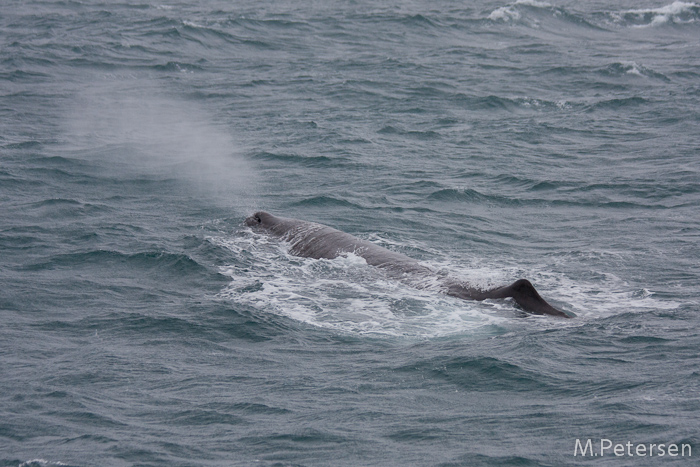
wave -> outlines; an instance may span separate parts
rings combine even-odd
[[[438,132],[430,130],[425,131],[409,130],[403,130],[390,125],[384,127],[377,131],[378,134],[387,135],[398,135],[413,138],[420,140],[430,140],[440,138],[441,136]]]
[[[108,205],[95,203],[88,203],[68,198],[52,198],[28,204],[26,208],[28,211],[36,213],[39,218],[55,218],[64,220],[69,217],[76,216],[94,216],[114,212],[114,209]]]
[[[490,391],[509,390],[513,388],[523,391],[541,392],[550,390],[544,375],[532,372],[521,366],[498,358],[478,356],[460,356],[447,359],[440,357],[439,361],[435,359],[420,361],[413,361],[408,365],[397,367],[395,371],[411,373],[429,374],[431,379],[437,379],[466,390],[476,390],[483,391],[486,386]]]
[[[539,29],[543,26],[543,22],[550,21],[555,25],[558,23],[563,24],[568,27],[572,26],[582,27],[588,29],[601,29],[600,27],[579,14],[570,12],[562,7],[559,7],[547,2],[536,0],[517,0],[516,2],[500,7],[494,10],[487,16],[487,20],[498,23],[502,23],[519,24],[537,29]],[[556,27],[557,31],[562,27]]]
[[[189,430],[193,426],[206,426],[216,424],[223,424],[231,426],[238,425],[248,425],[250,422],[245,418],[232,414],[223,413],[218,410],[210,410],[199,408],[193,408],[185,410],[169,413],[164,421],[175,426],[186,426]]]
[[[123,267],[137,271],[153,272],[157,271],[161,274],[165,274],[169,277],[181,277],[185,278],[191,275],[212,274],[207,266],[201,264],[186,254],[172,253],[161,251],[149,251],[129,254],[111,250],[98,249],[89,251],[59,254],[52,256],[46,260],[25,265],[24,269],[34,271],[45,270],[83,268],[94,266],[101,270]]]
[[[577,104],[564,100],[551,100],[528,97],[505,97],[496,95],[482,96],[472,96],[461,93],[451,95],[450,100],[466,108],[476,110],[517,112],[526,111],[542,112],[553,111],[557,112],[571,109]]]
[[[51,461],[39,458],[35,459],[24,461],[19,463],[18,467],[71,467],[71,464],[67,464],[59,461]]]
[[[460,203],[509,207],[529,206],[594,207],[599,208],[661,210],[685,206],[688,202],[678,199],[674,204],[672,200],[695,192],[693,184],[683,184],[671,189],[657,186],[637,183],[608,185],[577,182],[566,182],[517,178],[504,176],[494,178],[494,182],[504,189],[495,193],[483,193],[471,188],[443,188],[428,194],[425,198],[433,204],[438,203]],[[517,187],[517,193],[512,196],[504,194]],[[531,193],[528,197],[523,193]]]
[[[475,190],[466,188],[464,189],[444,189],[438,190],[430,194],[427,199],[431,201],[442,202],[484,202],[491,198]]]
[[[329,207],[342,207],[347,208],[362,209],[362,206],[340,198],[329,196],[316,196],[314,197],[304,199],[293,204],[293,206]]]
[[[669,24],[689,24],[698,22],[700,18],[700,5],[693,2],[676,1],[662,7],[642,9],[633,9],[617,11],[604,11],[592,13],[590,17],[586,17],[577,12],[571,12],[566,9],[547,2],[535,0],[519,0],[493,10],[487,17],[488,21],[499,23],[518,24],[538,29],[543,26],[545,21],[554,21],[587,28],[606,30],[613,28],[642,27],[654,27]]]
[[[649,100],[644,98],[635,96],[636,97],[605,99],[587,106],[586,111],[609,110],[619,110],[632,107],[637,107],[650,104]]]
[[[282,44],[277,44],[269,40],[253,39],[245,34],[246,31],[255,31],[263,27],[270,27],[274,28],[285,27],[293,27],[294,23],[285,26],[274,20],[260,22],[255,20],[237,19],[239,20],[229,20],[212,24],[201,24],[197,22],[189,20],[183,20],[175,26],[181,32],[183,39],[195,41],[209,49],[215,50],[219,47],[233,44],[237,46],[247,46],[254,49],[273,50],[279,48]],[[270,37],[270,34],[264,37]]]
[[[636,76],[654,79],[656,79],[667,82],[671,81],[667,76],[643,65],[637,63],[633,61],[625,61],[621,62],[616,62],[606,66],[597,70],[600,75],[615,77],[632,76]]]
[[[35,140],[29,140],[31,141],[26,141],[14,143],[9,143],[2,146],[5,149],[20,149],[24,150],[29,149],[37,149],[43,147],[43,142]]]
[[[310,168],[318,168],[347,167],[355,165],[342,157],[314,156],[308,156],[296,154],[290,154],[266,152],[252,153],[253,160],[266,161],[282,162],[286,164],[295,165]]]
[[[521,7],[529,7],[534,9],[547,10],[551,10],[553,6],[550,3],[536,0],[517,0],[516,2],[496,9],[489,14],[488,19],[494,21],[517,21],[522,18]]]
[[[35,71],[27,71],[20,69],[6,72],[0,72],[0,80],[16,83],[34,83],[45,82],[51,79],[51,75],[47,73]]]
[[[173,71],[183,73],[192,73],[195,71],[202,71],[201,67],[190,63],[172,62],[168,62],[163,65],[155,65],[151,68],[158,71],[166,71],[171,72]]]
[[[700,5],[693,2],[675,1],[671,4],[656,8],[624,10],[619,12],[612,12],[608,13],[609,18],[614,24],[624,27],[655,27],[668,24],[683,24],[696,23],[700,18]]]
[[[260,29],[265,30],[269,28],[272,28],[284,30],[301,30],[309,32],[313,29],[309,23],[305,21],[301,21],[285,19],[274,19],[272,18],[262,19],[239,16],[238,18],[225,20],[222,24],[229,25],[234,25],[241,26],[248,29]]]
[[[428,27],[432,28],[437,26],[435,22],[427,17],[421,14],[414,14],[416,15],[411,15],[403,17],[400,21],[402,23],[409,26]]]

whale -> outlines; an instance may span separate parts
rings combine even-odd
[[[347,233],[319,223],[289,218],[279,217],[260,210],[245,219],[244,224],[254,230],[289,243],[289,254],[300,257],[318,259],[333,259],[350,253],[363,258],[367,264],[383,270],[391,277],[408,280],[412,285],[419,286],[426,283],[426,278],[436,278],[441,291],[450,296],[466,300],[511,299],[524,311],[538,315],[547,315],[564,318],[572,318],[572,316],[554,307],[542,298],[530,281],[521,278],[509,285],[483,290],[457,278],[440,273],[410,257],[356,237]]]

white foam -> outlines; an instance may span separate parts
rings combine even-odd
[[[649,17],[651,21],[647,24],[642,24],[634,25],[634,27],[653,27],[665,24],[669,22],[680,23],[691,23],[696,21],[696,18],[692,16],[695,10],[700,8],[699,4],[692,2],[675,1],[671,4],[656,8],[626,10],[617,15],[613,15],[616,21],[621,21],[626,16],[632,15],[641,21],[645,21]]]
[[[220,297],[258,309],[262,313],[271,313],[321,328],[352,334],[420,338],[431,338],[455,335],[492,335],[506,333],[511,326],[523,326],[522,314],[510,300],[464,301],[444,295],[438,275],[458,277],[479,288],[486,289],[509,283],[518,278],[525,277],[532,281],[543,296],[555,306],[576,314],[578,319],[564,322],[547,317],[529,316],[528,322],[540,327],[578,325],[586,321],[623,313],[677,309],[680,304],[674,301],[657,299],[652,289],[634,287],[616,275],[605,271],[591,271],[598,279],[586,281],[550,271],[554,265],[544,264],[526,269],[477,259],[457,264],[452,260],[423,263],[437,272],[435,277],[417,279],[414,284],[386,277],[381,270],[367,265],[361,257],[351,254],[331,260],[315,260],[290,256],[285,243],[247,230],[234,237],[211,237],[210,241],[235,253],[241,264],[222,267],[220,272],[231,277],[231,283],[220,292]]]
[[[206,26],[198,24],[192,21],[186,20],[182,20],[182,24],[193,28],[201,29],[206,28]]]
[[[572,311],[581,319],[596,319],[631,312],[645,312],[653,310],[673,310],[679,307],[681,303],[671,300],[663,300],[656,298],[654,292],[646,288],[635,288],[613,273],[598,271],[597,274],[604,279],[595,283],[581,280],[575,280],[565,276],[542,272],[537,275],[537,282],[543,285],[547,292],[547,296],[556,297],[557,302],[566,304],[567,310]]]
[[[672,4],[657,8],[653,9],[646,9],[628,10],[627,13],[637,14],[642,15],[649,13],[659,15],[670,16],[679,15],[692,9],[698,7],[698,4],[691,2],[674,1]]]
[[[489,14],[488,19],[494,21],[516,21],[520,20],[521,16],[520,12],[515,8],[519,5],[527,6],[535,8],[540,8],[544,9],[553,7],[550,3],[534,0],[518,0],[515,2],[498,8]]]
[[[32,459],[19,464],[19,467],[28,467],[34,464],[40,464],[44,466],[65,466],[69,465],[58,461],[49,461],[42,459]]]
[[[640,76],[643,76],[642,70],[639,65],[635,62],[623,62],[623,66],[624,66],[628,67],[626,73],[628,74],[632,74]]]
[[[553,5],[547,2],[540,1],[534,0],[517,0],[514,5],[524,5],[539,8],[551,8]]]
[[[519,20],[521,16],[519,12],[508,6],[503,6],[505,7],[500,7],[489,14],[488,19],[493,21],[497,21],[499,20],[504,21],[515,20]]]
[[[500,333],[499,325],[508,323],[508,318],[499,315],[500,310],[491,304],[458,300],[440,293],[438,283],[421,283],[422,290],[384,276],[381,270],[367,265],[363,258],[350,254],[331,260],[317,260],[294,257],[288,254],[284,243],[264,240],[266,237],[250,234],[256,240],[263,240],[260,244],[252,244],[245,235],[235,238],[210,238],[212,242],[230,249],[234,253],[250,253],[255,257],[253,266],[227,266],[220,269],[221,273],[231,277],[231,283],[219,293],[222,298],[253,307],[265,313],[272,313],[318,327],[351,334],[420,338],[427,338],[463,334],[491,335],[495,332]]]

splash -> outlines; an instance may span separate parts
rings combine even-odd
[[[379,269],[369,266],[363,258],[351,254],[331,260],[302,258],[290,255],[286,243],[245,230],[232,237],[210,237],[209,241],[234,253],[237,259],[235,264],[221,268],[221,273],[230,277],[232,282],[219,294],[222,298],[258,309],[263,313],[271,313],[333,331],[352,334],[427,339],[455,336],[487,337],[502,334],[525,324],[542,328],[560,328],[564,326],[578,326],[589,321],[625,313],[677,309],[681,303],[657,298],[653,291],[642,288],[638,290],[614,274],[602,272],[596,274],[596,280],[569,277],[565,274],[551,272],[551,265],[534,266],[527,269],[476,259],[466,264],[457,264],[451,259],[426,263],[436,274],[461,278],[477,287],[486,289],[512,282],[515,278],[526,277],[538,286],[553,305],[576,314],[577,319],[561,321],[519,312],[510,300],[464,301],[444,295],[439,279],[433,283],[412,284],[385,277]]]
[[[363,258],[350,254],[332,260],[300,258],[287,254],[287,245],[252,233],[243,233],[236,238],[213,237],[208,240],[239,255],[241,263],[220,268],[221,273],[230,277],[232,282],[219,294],[222,298],[317,327],[346,334],[423,339],[458,335],[490,336],[506,332],[500,325],[509,322],[497,304],[462,301],[442,294],[434,287],[417,288],[386,277],[376,268],[369,266]],[[246,264],[254,260],[254,265]]]

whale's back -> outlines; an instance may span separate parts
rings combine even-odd
[[[370,265],[400,273],[427,273],[432,271],[428,268],[421,265],[415,260],[403,254],[389,250],[366,240],[360,239],[352,235],[327,226],[310,222],[298,221],[296,225],[286,231],[282,238],[290,243],[290,253],[297,256],[319,259],[323,258],[333,259],[344,254],[351,253],[361,257]]]

